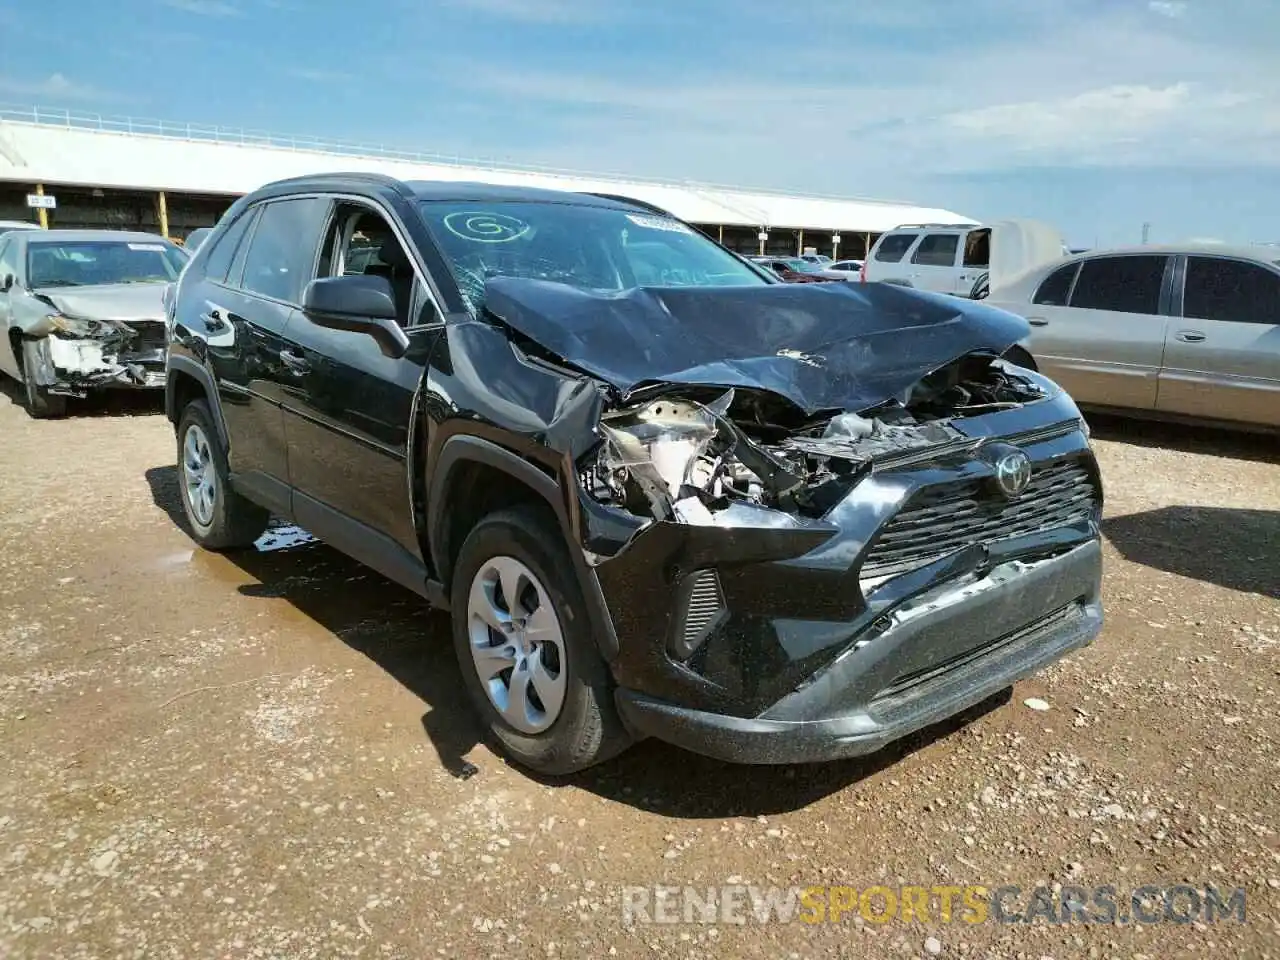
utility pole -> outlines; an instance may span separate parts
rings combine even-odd
[[[1144,245],[1148,244],[1151,224],[1148,222],[1144,222],[1142,226],[1142,244]]]

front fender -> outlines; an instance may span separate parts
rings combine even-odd
[[[451,579],[448,569],[448,547],[444,533],[449,509],[448,492],[454,471],[468,463],[480,463],[506,473],[545,500],[556,517],[586,605],[593,636],[603,657],[608,661],[614,660],[618,652],[618,640],[595,570],[587,563],[581,544],[577,542],[560,483],[555,479],[515,453],[492,441],[471,435],[460,434],[448,438],[441,447],[430,479],[427,506],[427,536],[433,567],[443,583]]]

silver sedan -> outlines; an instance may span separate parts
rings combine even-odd
[[[992,290],[988,303],[1026,317],[1032,333],[1013,358],[1033,365],[1062,385],[1082,405],[1134,414],[1263,428],[1280,428],[1280,256],[1273,248],[1182,244],[1087,252],[1031,269]]]

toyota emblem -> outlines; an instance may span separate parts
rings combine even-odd
[[[1001,456],[995,463],[994,472],[996,485],[1001,494],[1010,499],[1017,497],[1026,489],[1030,481],[1032,472],[1030,459],[1022,450],[1014,450]]]

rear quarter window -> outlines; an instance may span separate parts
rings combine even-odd
[[[876,249],[875,260],[882,262],[900,262],[902,258],[914,243],[919,234],[911,233],[892,233],[883,237]]]
[[[1041,283],[1032,300],[1034,304],[1061,306],[1065,306],[1068,301],[1072,283],[1079,268],[1079,263],[1071,263],[1055,270]]]

